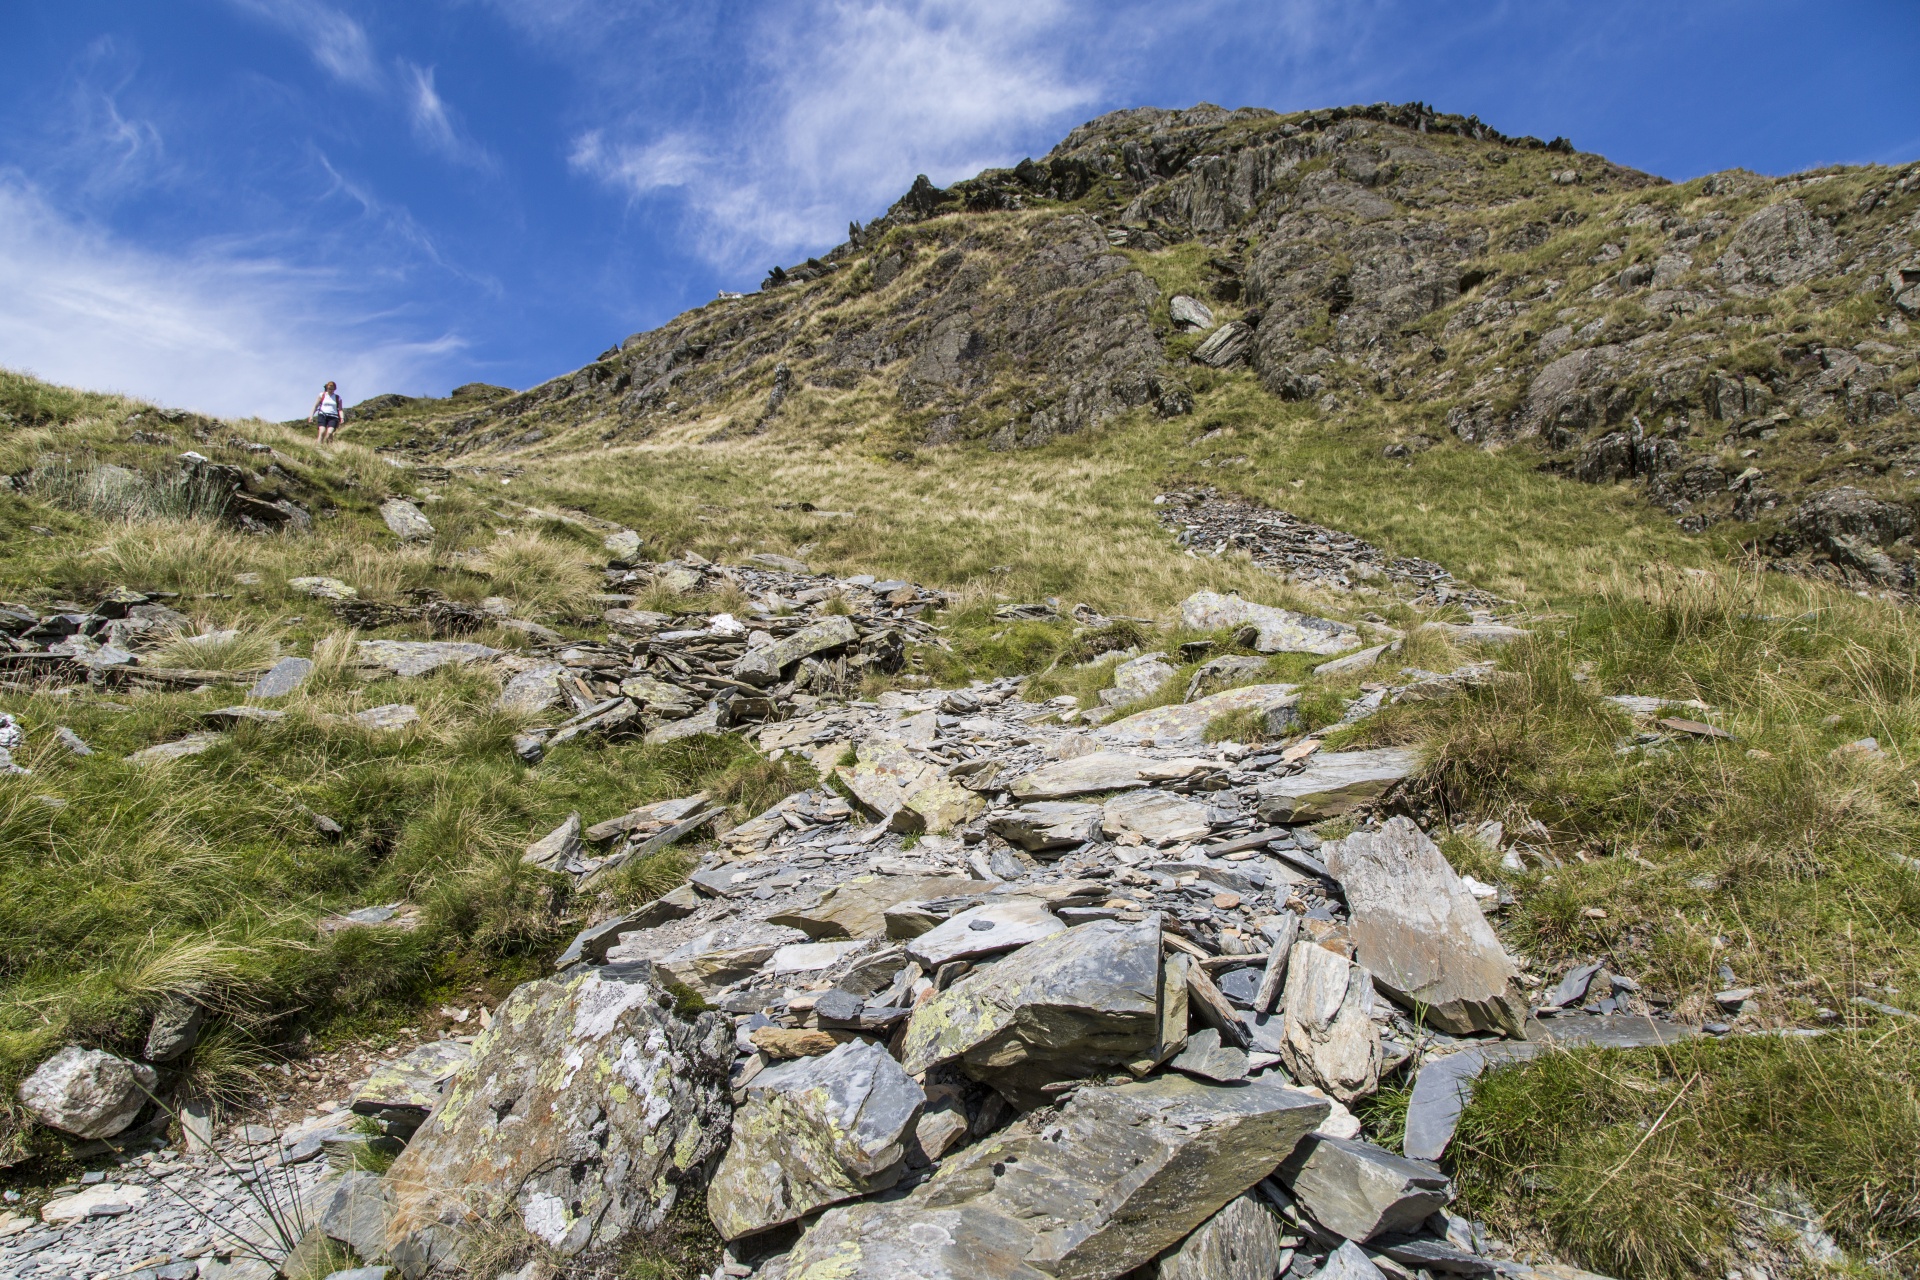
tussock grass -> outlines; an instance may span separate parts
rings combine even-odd
[[[156,648],[148,657],[152,665],[227,672],[249,671],[269,666],[278,655],[278,644],[274,637],[257,631],[234,629],[176,638]]]
[[[587,595],[601,587],[600,575],[587,563],[579,546],[551,539],[534,532],[522,532],[494,540],[479,557],[474,566],[485,575],[492,592],[510,598],[523,609],[544,615],[584,605]]]

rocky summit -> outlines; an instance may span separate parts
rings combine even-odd
[[[1310,111],[1132,109],[1083,124],[1045,156],[938,188],[924,178],[842,244],[640,334],[545,385],[365,401],[339,442],[1,379],[0,1046],[0,1275],[157,1280],[701,1277],[705,1280],[1368,1280],[1779,1277],[1915,1265],[1914,773],[1920,706],[1912,481],[1920,467],[1920,168],[1716,175],[1679,184],[1418,103]]]

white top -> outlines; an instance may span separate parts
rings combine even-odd
[[[342,415],[340,396],[335,392],[323,392],[320,397],[317,413],[324,415],[330,415],[338,417]]]

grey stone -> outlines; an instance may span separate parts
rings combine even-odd
[[[326,1276],[324,1280],[385,1280],[393,1274],[390,1267],[375,1265],[333,1271]]]
[[[608,534],[603,538],[603,548],[614,558],[624,561],[631,562],[637,558],[642,545],[642,539],[638,533],[629,529],[622,529]]]
[[[1381,989],[1427,1024],[1455,1036],[1494,1031],[1518,1038],[1525,1018],[1525,1003],[1512,989],[1518,972],[1474,899],[1433,842],[1408,818],[1396,815],[1377,830],[1358,832],[1325,846],[1323,853],[1330,872],[1342,884],[1357,961],[1368,969]]]
[[[1174,1248],[1159,1256],[1157,1280],[1274,1280],[1284,1266],[1290,1252],[1283,1246],[1281,1226],[1273,1210],[1251,1191],[1230,1202]]]
[[[1102,830],[1103,810],[1101,805],[1075,802],[1042,801],[1021,806],[1010,814],[1003,814],[990,819],[989,831],[1030,852],[1072,848],[1098,838]]]
[[[623,814],[588,827],[582,834],[589,843],[601,844],[623,834],[633,837],[644,838],[692,816],[706,806],[709,796],[707,792],[701,791],[688,796],[654,802],[639,806]]]
[[[1122,752],[1103,751],[1046,764],[1013,781],[1009,789],[1015,798],[1022,801],[1058,800],[1084,794],[1143,786],[1143,772],[1158,762]]]
[[[1830,269],[1834,265],[1837,241],[1828,222],[1811,214],[1800,200],[1790,197],[1762,208],[1742,221],[1714,268],[1721,280],[1737,293],[1766,295],[1776,289],[1810,279]]]
[[[1283,991],[1292,948],[1299,934],[1300,917],[1290,911],[1283,911],[1275,920],[1270,929],[1263,926],[1271,946],[1253,1002],[1253,1011],[1257,1014],[1266,1014],[1273,1011]]]
[[[1245,1079],[1250,1065],[1246,1052],[1240,1048],[1222,1044],[1220,1032],[1210,1027],[1189,1035],[1185,1048],[1171,1059],[1171,1066],[1192,1076],[1221,1083],[1229,1083]]]
[[[1024,897],[992,901],[956,914],[944,922],[906,942],[907,953],[929,971],[954,960],[969,959],[1011,950],[1062,932],[1066,927],[1042,900]]]
[[[787,1277],[833,1276],[837,1280],[1004,1280],[1111,1280],[1149,1262],[1187,1237],[1266,1174],[1276,1153],[1289,1150],[1326,1115],[1326,1103],[1291,1089],[1270,1076],[1233,1086],[1215,1086],[1171,1074],[1128,1085],[1080,1089],[1059,1111],[1037,1113],[949,1158],[939,1173],[904,1198],[841,1206],[828,1210],[787,1256]]]
[[[401,498],[390,498],[381,504],[380,513],[388,528],[403,542],[431,540],[435,533],[434,527],[417,505]]]
[[[441,1099],[446,1083],[473,1058],[473,1048],[456,1040],[446,1039],[425,1043],[400,1058],[379,1063],[372,1070],[368,1080],[353,1093],[350,1105],[355,1114],[416,1123],[424,1120]]]
[[[511,676],[495,703],[500,709],[516,714],[530,716],[537,715],[559,704],[562,698],[559,681],[566,668],[560,664],[544,664]]]
[[[94,754],[93,749],[72,730],[64,725],[55,728],[55,739],[72,754],[78,756],[89,756]]]
[[[1211,831],[1207,805],[1156,789],[1146,789],[1126,793],[1108,800],[1102,809],[1101,828],[1110,839],[1129,834],[1138,835],[1146,843],[1161,845],[1198,840]]]
[[[813,939],[885,937],[887,931],[887,912],[901,903],[980,894],[993,887],[990,883],[957,876],[914,876],[862,875],[833,886],[809,904],[767,917],[771,923],[797,928]]]
[[[1175,328],[1187,331],[1204,331],[1215,327],[1214,313],[1203,303],[1189,295],[1174,295],[1169,301],[1169,316]]]
[[[1204,591],[1195,593],[1181,604],[1182,622],[1191,629],[1209,631],[1252,624],[1257,630],[1255,648],[1262,653],[1295,652],[1335,655],[1360,646],[1358,630],[1347,624],[1252,602],[1238,597]]]
[[[379,1262],[386,1257],[386,1218],[391,1204],[388,1189],[382,1177],[370,1172],[351,1170],[342,1174],[331,1186],[315,1215],[316,1225],[332,1239],[348,1246],[364,1261]]]
[[[808,574],[810,570],[806,563],[798,559],[773,553],[761,552],[748,557],[748,563],[760,566],[797,574]]]
[[[146,767],[164,764],[203,753],[227,738],[225,734],[214,732],[197,732],[171,742],[161,744],[135,752],[126,757],[126,761],[140,767]]]
[[[1159,747],[1202,746],[1209,724],[1218,717],[1250,709],[1264,714],[1264,730],[1271,735],[1285,734],[1297,721],[1298,685],[1287,684],[1257,684],[1227,690],[1180,704],[1150,709],[1103,726],[1096,735],[1101,741],[1123,745],[1144,744]]]
[[[354,599],[358,596],[357,589],[336,578],[321,576],[290,578],[287,586],[314,598],[332,600]]]
[[[387,1227],[388,1255],[411,1277],[456,1257],[463,1237],[482,1222],[506,1214],[547,1247],[565,1257],[658,1227],[677,1200],[679,1184],[705,1166],[729,1126],[727,1075],[733,1056],[733,1027],[724,1015],[708,1012],[690,1024],[675,1013],[673,996],[651,982],[646,964],[580,970],[516,988],[475,1042],[472,1068],[455,1075],[444,1101],[396,1160],[387,1179],[395,1203]]]
[[[1093,921],[1031,944],[995,964],[966,975],[916,1008],[901,1047],[902,1065],[915,1075],[946,1062],[957,1062],[970,1076],[990,1084],[1017,1102],[1044,1098],[1042,1087],[1055,1081],[1080,1078],[1155,1057],[1160,1034],[1160,922],[1156,915],[1139,922]]]
[[[394,732],[419,722],[421,718],[416,708],[407,704],[386,704],[355,713],[349,718],[354,723],[366,729],[378,732]]]
[[[152,1068],[100,1050],[68,1045],[43,1062],[19,1085],[18,1097],[30,1115],[41,1123],[83,1139],[103,1139],[119,1134],[130,1125],[148,1101],[148,1092],[157,1087],[158,1077]]]
[[[436,641],[362,640],[357,645],[358,657],[363,663],[385,668],[402,677],[420,676],[443,666],[459,665],[499,656],[499,651],[477,643]]]
[[[584,852],[580,814],[576,811],[568,815],[561,825],[528,847],[520,860],[524,863],[552,871],[567,871],[578,861]]]
[[[1376,1090],[1383,1056],[1378,1031],[1372,1019],[1372,979],[1364,969],[1312,942],[1296,942],[1289,958],[1284,999],[1284,1021],[1279,1049],[1289,1069],[1345,1104]]]
[[[831,615],[790,635],[750,650],[733,664],[732,673],[736,679],[759,685],[774,684],[784,668],[803,659],[828,650],[849,645],[857,641],[858,634],[851,620],[844,616]]]
[[[187,1052],[197,1042],[206,1011],[200,1004],[184,994],[170,993],[164,998],[153,1016],[145,1042],[143,1055],[149,1062],[169,1062]]]
[[[1543,999],[1541,1007],[1556,1008],[1579,1005],[1585,999],[1589,984],[1602,967],[1600,961],[1572,967]]]
[[[1330,1254],[1325,1263],[1314,1276],[1312,1280],[1385,1280],[1383,1274],[1375,1265],[1365,1250],[1352,1241],[1346,1241]]]
[[[1139,656],[1117,665],[1113,672],[1113,686],[1101,692],[1099,698],[1104,705],[1119,706],[1153,696],[1176,674],[1178,669],[1164,661],[1165,653],[1156,652]]]
[[[1190,357],[1194,362],[1214,368],[1223,368],[1233,365],[1246,356],[1252,345],[1254,330],[1242,321],[1229,321],[1211,334],[1196,347]]]
[[[1356,673],[1372,668],[1389,646],[1382,643],[1316,666],[1313,670],[1314,676],[1322,678]]]
[[[1320,753],[1309,757],[1303,772],[1260,784],[1256,810],[1263,821],[1281,824],[1309,823],[1336,816],[1380,797],[1420,767],[1419,752],[1401,748],[1383,748],[1363,751]]]
[[[714,734],[721,731],[722,708],[718,700],[707,703],[699,712],[685,718],[667,721],[647,731],[643,740],[649,745],[657,745],[705,734]]]
[[[1316,1222],[1350,1241],[1363,1242],[1383,1233],[1411,1231],[1451,1199],[1451,1183],[1438,1169],[1362,1141],[1312,1136],[1303,1141],[1280,1167],[1278,1178]]]
[[[255,699],[271,699],[285,697],[297,690],[310,676],[314,666],[311,660],[298,657],[287,657],[279,660],[248,690],[247,697]]]
[[[747,1101],[734,1112],[729,1147],[707,1191],[710,1218],[728,1241],[797,1219],[821,1207],[890,1187],[904,1171],[907,1147],[927,1096],[922,1089],[880,1045],[856,1039],[822,1056],[796,1059],[761,1071],[747,1086]]]

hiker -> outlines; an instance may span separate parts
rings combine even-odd
[[[329,443],[345,418],[345,411],[334,381],[328,381],[318,397],[308,419],[316,425],[316,442],[320,444]]]

